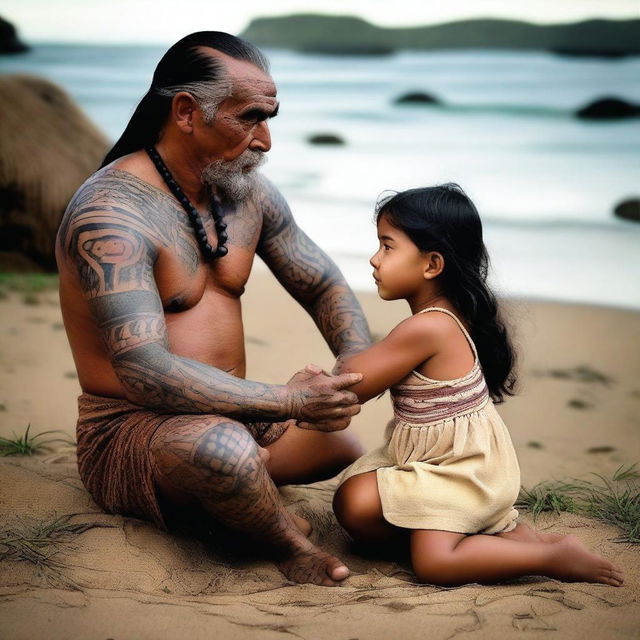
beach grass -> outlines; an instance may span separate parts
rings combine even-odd
[[[62,442],[68,445],[73,445],[75,444],[63,430],[48,430],[32,436],[29,434],[31,426],[30,423],[22,435],[17,435],[14,431],[13,438],[6,438],[0,437],[0,457],[4,457],[14,455],[33,455],[50,451],[52,443]],[[43,436],[59,433],[65,434],[65,437],[46,438],[42,439]]]
[[[79,535],[93,528],[113,528],[112,524],[96,522],[75,523],[70,520],[78,514],[68,514],[60,516],[55,515],[47,519],[18,518],[11,524],[5,524],[0,529],[0,561],[11,560],[30,563],[54,586],[77,589],[78,585],[66,574],[67,565],[59,555],[61,552],[73,550],[72,542]]]
[[[35,273],[16,273],[0,272],[0,290],[8,291],[25,294],[35,294],[47,291],[56,290],[58,287],[59,279],[57,274]]]
[[[57,290],[59,281],[58,274],[34,273],[16,273],[0,272],[0,299],[6,299],[9,293],[14,293],[21,294],[23,304],[31,306],[36,306],[40,304],[40,294],[50,291]]]
[[[591,474],[592,479],[576,479],[569,481],[557,481],[540,483],[529,489],[522,487],[516,507],[530,511],[535,519],[543,512],[569,512],[593,517],[608,524],[615,525],[622,533],[615,541],[640,544],[640,474],[635,463],[619,467],[610,479],[597,473]]]

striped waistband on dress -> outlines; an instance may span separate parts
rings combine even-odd
[[[479,410],[486,405],[489,399],[488,389],[481,369],[477,366],[475,370],[469,377],[449,386],[445,382],[433,381],[428,383],[397,385],[391,389],[391,393],[396,420],[420,426],[454,418]]]

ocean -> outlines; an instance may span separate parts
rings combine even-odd
[[[404,52],[382,57],[340,57],[267,50],[281,105],[279,116],[271,122],[273,145],[264,173],[283,191],[300,226],[335,259],[354,289],[374,291],[368,259],[378,245],[372,219],[376,200],[382,192],[451,181],[460,184],[476,203],[483,219],[486,242],[492,262],[491,282],[499,294],[524,298],[576,302],[640,309],[640,225],[613,217],[613,207],[625,198],[640,197],[640,119],[609,122],[580,121],[573,116],[575,110],[602,96],[617,96],[640,104],[640,56],[610,60],[566,57],[541,52],[465,51],[443,52]],[[139,99],[146,91],[164,46],[98,46],[41,44],[25,55],[0,58],[0,72],[41,74],[64,87],[102,130],[114,140],[119,136]],[[394,99],[409,91],[424,91],[440,99],[439,105],[394,105]],[[306,139],[316,133],[334,133],[345,140],[344,146],[313,146]]]

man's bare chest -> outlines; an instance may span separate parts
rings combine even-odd
[[[199,247],[194,230],[188,219],[178,216],[172,230],[160,249],[154,269],[154,275],[165,312],[172,313],[187,310],[202,302],[206,292],[216,292],[229,298],[239,298],[243,293],[250,274],[261,230],[261,218],[249,206],[238,209],[224,209],[223,219],[227,227],[227,254],[209,262],[205,261]],[[202,216],[210,244],[216,247],[217,241],[213,220],[205,212]]]

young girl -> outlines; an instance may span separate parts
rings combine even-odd
[[[479,215],[474,205],[456,184],[404,191],[377,205],[378,250],[370,261],[380,297],[386,300],[406,299],[413,314],[397,326],[384,340],[336,365],[342,371],[363,372],[363,381],[352,387],[363,403],[390,387],[394,412],[393,430],[385,446],[367,454],[345,470],[333,503],[337,518],[357,543],[372,545],[409,545],[413,569],[421,582],[448,586],[474,582],[491,582],[532,574],[567,580],[598,582],[620,587],[623,574],[607,560],[590,552],[575,536],[544,535],[516,522],[517,512],[513,506],[520,488],[519,467],[510,437],[493,404],[514,393],[514,354],[507,332],[499,317],[496,299],[486,284],[488,262]]]

